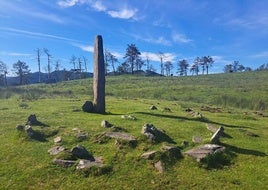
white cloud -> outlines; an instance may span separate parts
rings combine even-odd
[[[8,56],[21,57],[29,57],[34,55],[32,54],[27,53],[13,52],[8,52],[2,51],[1,50],[0,55]]]
[[[160,62],[160,58],[159,53],[147,52],[141,52],[141,55],[142,59],[146,60],[148,56],[148,59],[151,61],[157,62]],[[164,61],[169,61],[173,63],[176,61],[176,56],[177,58],[176,54],[172,53],[164,53],[164,57],[163,61],[166,62]]]
[[[93,3],[92,2],[92,6],[91,4],[92,8],[93,8],[97,11],[98,11],[102,12],[101,11],[105,12],[107,8],[105,7],[101,1],[97,1]]]
[[[62,7],[71,7],[77,4],[80,0],[60,0],[60,2],[59,0],[57,4]]]
[[[5,31],[19,35],[23,35],[27,37],[38,37],[44,39],[52,39],[61,40],[63,41],[75,43],[73,42],[80,42],[77,40],[73,39],[60,36],[48,34],[43,33],[35,32],[24,30],[22,30],[14,28],[10,28],[0,27],[0,31]]]
[[[94,51],[94,46],[88,45],[84,45],[73,43],[72,45],[77,47],[84,51],[93,53]]]
[[[157,38],[150,38],[152,37],[148,38],[139,38],[147,42],[157,44],[168,46],[172,45],[171,44],[171,42],[163,37],[161,36]]]
[[[190,39],[185,36],[184,34],[174,33],[172,36],[173,41],[177,43],[189,43],[193,41],[193,40]]]
[[[124,8],[118,11],[107,11],[107,14],[114,18],[128,19],[133,18],[134,18],[135,15],[138,10],[136,9],[128,9]]]
[[[261,58],[265,57],[268,58],[268,51],[262,51],[264,52],[260,52],[256,54],[250,56],[256,58]]]

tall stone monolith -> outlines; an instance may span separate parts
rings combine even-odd
[[[93,103],[94,107],[94,111],[98,113],[105,113],[105,67],[103,49],[103,42],[102,37],[101,35],[97,35],[95,38],[94,45],[94,72],[93,85],[94,99]]]

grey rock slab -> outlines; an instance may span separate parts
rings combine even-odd
[[[224,128],[222,127],[220,127],[213,135],[210,140],[212,144],[213,143],[216,143],[223,134],[224,132]]]
[[[73,166],[76,162],[77,161],[69,160],[55,159],[54,158],[53,163],[54,163],[61,166],[65,167],[69,167]]]
[[[94,158],[91,153],[88,152],[85,147],[81,146],[82,145],[79,145],[75,146],[73,149],[72,147],[71,153],[76,157],[82,159],[94,160]]]
[[[127,133],[121,132],[107,132],[106,131],[105,136],[112,138],[114,138],[130,141],[136,141],[136,139],[131,135]]]
[[[226,149],[224,148],[226,147],[214,144],[204,144],[206,145],[202,145],[190,150],[186,151],[187,152],[183,153],[194,158],[198,161],[199,161],[204,158],[208,155],[212,154],[212,155],[217,153],[222,152]]]

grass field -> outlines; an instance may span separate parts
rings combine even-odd
[[[0,89],[0,151],[0,189],[144,189],[268,189],[268,72],[250,72],[244,73],[221,74],[204,76],[180,77],[155,77],[125,76],[107,77],[106,90],[107,115],[83,113],[81,109],[82,104],[87,100],[92,100],[92,79],[79,80],[47,85],[43,84],[4,88]],[[152,123],[155,127],[165,130],[167,134],[183,152],[199,145],[192,142],[192,136],[201,136],[207,141],[213,134],[206,129],[206,123],[224,127],[226,135],[219,142],[227,148],[226,155],[230,162],[216,167],[208,167],[186,156],[178,160],[168,164],[164,173],[159,173],[152,165],[151,161],[141,159],[140,155],[146,151],[159,150],[166,142],[153,143],[146,141],[141,133],[141,128],[146,123]],[[112,167],[111,171],[101,175],[88,175],[75,171],[75,166],[68,168],[63,168],[52,163],[53,157],[46,152],[54,145],[53,139],[57,136],[61,136],[63,140],[62,145],[69,149],[79,144],[85,147],[96,156],[102,156],[106,165]],[[102,144],[96,143],[96,136],[110,130],[100,126],[102,119],[122,128],[139,140],[135,148],[126,146],[118,148],[113,138]],[[19,133],[16,129],[16,124],[24,124],[30,114],[36,114],[37,119],[50,127],[33,126],[34,130],[40,131],[45,137],[44,141],[30,139]],[[88,140],[79,141],[71,129],[78,128],[88,133]],[[205,119],[194,118],[185,111],[187,107],[201,113]],[[120,115],[134,115],[138,120],[123,120]],[[158,106],[158,110],[149,110],[152,105]],[[187,147],[181,147],[183,141],[189,142]],[[172,111],[166,111],[168,107]]]

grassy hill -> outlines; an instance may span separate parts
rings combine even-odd
[[[268,150],[267,146],[268,126],[268,72],[248,72],[202,76],[180,77],[157,77],[125,76],[107,77],[106,91],[107,115],[89,114],[81,111],[82,104],[87,100],[92,100],[92,79],[78,80],[46,85],[40,84],[0,89],[0,143],[0,189],[154,189],[268,189]],[[183,152],[200,145],[192,142],[192,136],[202,136],[205,144],[213,134],[206,129],[206,123],[225,128],[225,135],[219,142],[226,147],[227,163],[214,167],[207,164],[201,164],[186,156],[178,160],[174,160],[166,166],[164,173],[159,173],[153,166],[153,161],[141,159],[140,155],[146,151],[159,150],[163,145],[171,143],[167,141],[152,143],[144,139],[141,130],[144,123],[152,123],[156,127],[163,130]],[[62,145],[69,149],[79,144],[85,147],[96,156],[102,156],[104,163],[113,169],[102,175],[89,175],[75,171],[75,166],[68,168],[63,168],[52,163],[53,157],[46,152],[54,145],[53,139],[57,136],[62,136]],[[137,147],[132,147],[125,145],[119,148],[114,139],[106,140],[101,144],[96,142],[97,137],[110,130],[100,126],[102,120],[106,120],[123,129],[138,139]],[[44,141],[30,139],[17,131],[16,124],[25,124],[29,114],[36,114],[38,120],[50,127],[33,126],[33,129],[43,135]],[[81,141],[76,138],[73,128],[78,128],[88,134],[88,139]],[[184,111],[187,107],[202,114],[203,118],[196,118]],[[120,115],[134,115],[138,120],[123,120]],[[155,105],[158,110],[150,110],[151,105]],[[182,146],[182,142],[187,142],[187,146]]]

